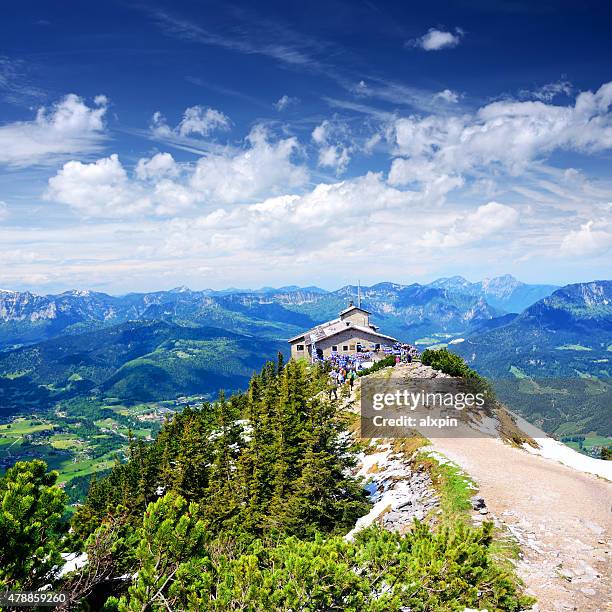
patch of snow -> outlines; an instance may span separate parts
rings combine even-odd
[[[76,552],[72,553],[63,553],[61,554],[64,564],[61,568],[58,574],[60,578],[69,573],[77,570],[83,567],[87,563],[88,559],[87,553],[79,553]]]
[[[367,478],[371,475],[370,471],[373,466],[378,464],[379,467],[386,463],[390,452],[390,448],[387,448],[379,452],[369,454],[361,453],[357,457],[359,468],[359,470],[356,475],[358,477],[362,477]]]
[[[369,513],[359,518],[356,523],[354,528],[346,534],[345,539],[348,541],[352,541],[356,533],[372,525],[377,518],[382,514],[389,505],[389,499],[388,501],[384,495],[371,509]]]
[[[365,486],[373,506],[365,516],[359,518],[354,527],[345,537],[350,542],[356,533],[378,521],[388,530],[406,529],[412,522],[413,518],[423,520],[438,502],[428,474],[420,472],[413,472],[403,453],[395,453],[389,445],[379,447],[378,452],[359,455],[359,470],[356,474],[370,480]]]
[[[440,453],[436,451],[432,450],[426,450],[423,452],[430,457],[434,459],[441,465],[446,465],[446,464],[458,467],[456,464]]]
[[[513,415],[517,418],[517,425],[528,435],[536,441],[539,447],[535,448],[526,443],[522,445],[529,453],[539,455],[545,458],[555,460],[578,471],[594,474],[612,482],[612,462],[594,458],[581,454],[568,446],[550,437],[544,432],[517,415]]]

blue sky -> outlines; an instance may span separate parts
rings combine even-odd
[[[27,2],[5,7],[0,25],[0,287],[47,292],[87,287],[116,293],[188,285],[192,288],[302,284],[336,287],[349,282],[423,282],[458,273],[473,280],[509,272],[526,281],[563,283],[609,277],[612,234],[612,9],[607,2],[474,1],[399,3],[385,2],[266,3],[148,2]]]

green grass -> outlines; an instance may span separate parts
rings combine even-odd
[[[520,560],[521,552],[521,548],[519,543],[515,537],[508,531],[496,528],[494,530],[494,539],[491,544],[490,549],[492,556],[503,569],[510,573],[514,573],[516,569],[516,561]]]
[[[77,437],[71,434],[56,434],[51,437],[49,442],[52,447],[57,449],[64,450],[70,449],[77,450],[81,450],[85,447],[85,443]]]
[[[607,437],[603,436],[598,436],[597,435],[590,437],[586,437],[583,442],[583,448],[602,447],[607,447],[612,445],[612,438]]]
[[[109,416],[108,418],[96,420],[94,423],[97,427],[107,429],[115,430],[119,429],[119,423],[111,418]]]
[[[592,349],[578,344],[568,344],[566,345],[558,346],[557,345],[556,350],[562,350],[583,351],[592,351]]]
[[[12,372],[4,374],[1,378],[5,378],[9,380],[14,380],[21,377],[25,376],[30,372],[26,370],[19,370],[21,371]]]
[[[425,467],[429,472],[434,486],[440,497],[440,507],[442,511],[440,522],[444,525],[450,526],[459,521],[469,522],[471,511],[471,498],[477,490],[474,482],[456,466],[450,463],[442,464],[426,452],[416,455],[415,462]]]
[[[519,368],[516,366],[512,365],[510,368],[510,372],[515,378],[522,379],[528,378],[526,374]]]
[[[104,470],[111,469],[115,462],[114,458],[115,454],[114,452],[98,459],[86,459],[74,461],[62,462],[57,466],[49,466],[60,471],[59,482],[68,482],[73,478],[92,474]]]
[[[35,432],[53,429],[53,425],[48,423],[43,423],[36,419],[32,418],[19,418],[14,420],[9,424],[0,425],[0,434],[8,435],[12,437],[21,436],[34,433]]]

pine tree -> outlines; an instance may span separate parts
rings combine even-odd
[[[236,476],[236,461],[242,447],[241,428],[236,422],[238,414],[231,401],[227,401],[222,391],[215,406],[217,428],[212,434],[213,460],[210,470],[209,484],[206,494],[206,502],[205,515],[209,525],[214,530],[218,530],[225,524],[227,529],[230,521],[234,523],[241,506],[240,490]]]
[[[197,518],[199,511],[197,504],[188,502],[180,496],[170,493],[147,506],[139,533],[139,543],[136,550],[138,564],[136,577],[126,596],[121,599],[118,607],[121,612],[132,612],[155,609],[173,609],[172,587],[177,575],[183,565],[188,565],[201,554],[204,545],[206,532],[203,522]]]
[[[174,480],[170,485],[171,489],[177,492],[189,500],[199,500],[209,485],[210,471],[210,464],[212,460],[211,444],[209,443],[210,431],[201,418],[199,412],[191,410],[182,420],[182,426],[176,449],[176,456],[174,462],[174,470],[175,476]]]
[[[241,521],[246,531],[254,533],[258,531],[264,501],[268,496],[269,487],[266,482],[269,475],[269,466],[266,460],[266,449],[269,444],[270,432],[265,412],[262,408],[261,385],[261,376],[254,374],[250,382],[248,391],[245,395],[245,413],[248,423],[248,427],[245,433],[248,442],[237,460],[236,481],[242,503]]]
[[[282,505],[297,475],[300,460],[304,452],[304,439],[305,435],[304,426],[308,416],[309,390],[304,363],[300,361],[290,361],[279,377],[279,399],[273,421],[276,438],[274,452],[276,459],[276,463],[274,467],[274,491],[273,508]]]
[[[0,480],[0,590],[26,590],[39,588],[49,583],[53,576],[53,570],[62,564],[61,554],[64,528],[61,521],[67,496],[56,484],[58,472],[47,472],[47,464],[39,459],[27,462],[17,462]]]
[[[336,418],[334,404],[314,397],[310,402],[309,418],[304,428],[304,453],[299,462],[299,474],[296,478],[292,493],[286,504],[286,520],[290,528],[290,532],[305,536],[311,536],[318,531],[329,532],[349,530],[359,516],[367,513],[368,505],[365,492],[358,482],[348,475],[354,464],[354,454],[350,452],[350,438],[346,434],[341,421]]]

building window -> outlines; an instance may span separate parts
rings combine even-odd
[[[353,345],[350,345],[350,350],[353,351],[354,351],[356,347],[353,343]]]
[[[349,349],[348,345],[343,345],[343,351],[348,351]]]
[[[376,344],[375,345],[375,349],[378,350],[379,350],[381,345],[378,343]]]
[[[304,345],[302,344],[298,344],[297,347],[297,351],[303,351],[304,349]]]
[[[338,348],[337,346],[332,346],[332,351],[337,352]]]

